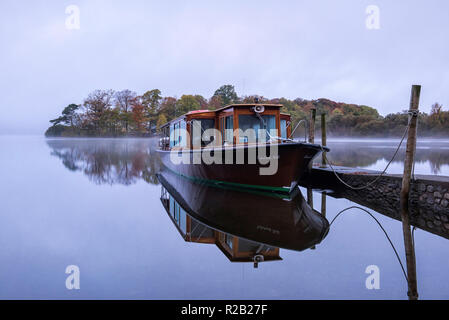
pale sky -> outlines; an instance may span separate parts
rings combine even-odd
[[[57,117],[65,106],[71,103],[81,103],[88,93],[96,89],[133,90],[140,94],[150,89],[159,88],[164,96],[180,96],[184,94],[200,94],[208,98],[222,84],[234,84],[239,95],[259,94],[269,98],[277,97],[315,99],[323,97],[342,102],[364,104],[377,108],[382,115],[408,108],[411,84],[422,84],[420,109],[428,113],[433,102],[440,102],[449,111],[449,1],[434,1],[281,1],[212,1],[103,1],[97,0],[45,1],[1,0],[0,5],[0,83],[1,87],[0,120],[0,133],[42,134],[49,125],[48,120]],[[80,29],[67,29],[65,8],[75,4],[80,10]],[[367,29],[368,5],[376,5],[379,9],[379,29]]]

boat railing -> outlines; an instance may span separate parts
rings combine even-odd
[[[294,142],[294,140],[289,138],[285,138],[277,136],[274,136],[269,133],[269,131],[267,131],[268,137],[269,135],[270,140],[279,140],[283,142],[285,141],[286,142]]]
[[[170,138],[168,137],[163,137],[159,139],[159,146],[161,149],[162,150],[169,150],[170,146]]]
[[[308,142],[307,141],[308,124],[307,119],[302,119],[298,121],[298,122],[292,131],[288,139],[291,139],[293,136],[295,132],[301,123],[304,123],[304,142]]]

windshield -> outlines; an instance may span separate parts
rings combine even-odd
[[[244,132],[249,129],[253,129],[256,136],[256,140],[258,143],[258,130],[261,129],[267,130],[267,133],[264,141],[268,141],[270,139],[270,135],[273,136],[277,136],[276,125],[276,119],[274,115],[262,115],[261,117],[263,121],[256,115],[239,115],[239,128]],[[239,137],[240,143],[248,142],[248,136]]]
[[[215,128],[215,120],[213,119],[192,119],[192,141],[192,145],[194,146],[198,146],[201,144],[202,148],[203,147],[207,144],[211,142],[209,141],[204,141],[202,140],[202,136],[205,130]]]

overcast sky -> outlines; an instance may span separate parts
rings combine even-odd
[[[432,103],[441,102],[444,110],[449,110],[449,1],[426,1],[243,1],[120,1],[47,1],[1,0],[0,5],[0,86],[0,133],[43,133],[49,124],[48,120],[57,117],[62,109],[70,103],[81,103],[86,95],[95,89],[130,89],[139,93],[158,87],[164,96],[180,96],[184,94],[200,94],[208,98],[222,84],[234,84],[239,95],[259,94],[269,98],[279,97],[315,99],[323,97],[342,102],[364,104],[377,108],[382,115],[403,110],[408,107],[411,84],[423,85],[420,109],[428,112]],[[67,29],[65,8],[75,4],[80,10],[80,29]],[[367,29],[368,5],[376,5],[379,9],[379,29]]]

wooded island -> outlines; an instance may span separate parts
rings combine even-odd
[[[309,118],[311,108],[316,108],[316,115],[326,113],[328,136],[382,137],[389,136],[396,137],[401,136],[408,121],[408,115],[404,111],[381,116],[376,109],[368,106],[336,102],[322,98],[314,100],[277,98],[269,99],[258,95],[238,97],[233,85],[222,85],[209,100],[200,95],[183,95],[179,98],[171,97],[163,97],[160,90],[156,89],[150,90],[141,95],[129,90],[124,90],[115,92],[111,90],[95,90],[80,104],[72,103],[63,109],[61,116],[50,121],[51,125],[44,134],[48,137],[120,137],[125,136],[146,137],[158,134],[159,128],[166,122],[192,110],[207,109],[213,110],[229,104],[238,103],[252,103],[257,96],[260,103],[271,103],[280,104],[284,106],[282,111],[291,113],[294,126],[300,119]],[[449,111],[443,111],[441,104],[433,103],[430,114],[420,112],[419,121],[419,135],[438,137],[449,136]],[[316,122],[316,130],[320,130],[320,123]]]

